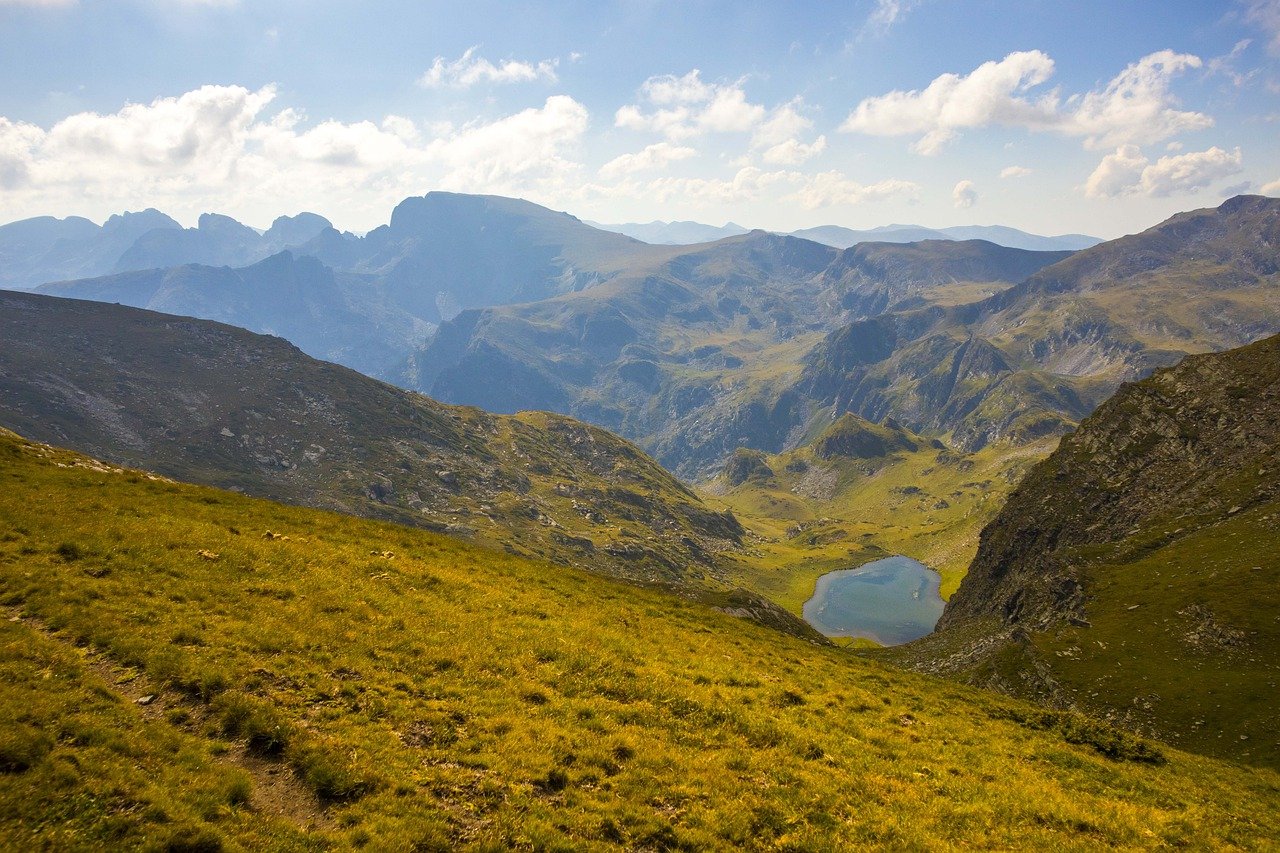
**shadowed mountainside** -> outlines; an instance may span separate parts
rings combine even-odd
[[[732,515],[712,510],[635,447],[602,430],[544,412],[505,418],[447,405],[381,383],[342,367],[310,359],[285,341],[214,323],[98,303],[0,292],[0,423],[34,439],[70,446],[112,462],[146,468],[168,476],[298,503],[445,531],[513,551],[576,563],[634,580],[715,586],[719,551],[736,546],[742,531]]]
[[[1124,386],[1024,478],[995,520],[983,530],[977,555],[932,636],[893,654],[922,669],[947,673],[1060,707],[1082,709],[1203,752],[1277,766],[1280,749],[1275,737],[1280,703],[1280,631],[1275,616],[1280,604],[1280,335],[1257,343],[1218,354],[1193,356],[1138,383]]]

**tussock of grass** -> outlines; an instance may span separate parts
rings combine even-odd
[[[1257,847],[1280,834],[1280,777],[1163,748],[1165,765],[1115,760],[1060,725],[1029,725],[1031,707],[810,644],[656,591],[483,549],[421,531],[80,467],[80,457],[0,437],[0,602],[17,621],[0,621],[0,745],[10,768],[0,774],[0,836],[16,848],[316,849],[320,848],[789,849],[1156,846]],[[282,778],[310,800],[291,806],[271,799]],[[62,542],[75,542],[93,556],[68,563],[56,553]],[[142,706],[128,692],[141,683],[158,698]]]

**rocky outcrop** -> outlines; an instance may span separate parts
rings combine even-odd
[[[983,530],[978,553],[961,587],[948,604],[937,628],[941,632],[984,617],[997,617],[1004,623],[1042,630],[1058,622],[1087,621],[1087,589],[1073,554],[1078,548],[1120,540],[1157,519],[1193,513],[1230,513],[1280,494],[1280,335],[1246,347],[1214,355],[1194,356],[1139,383],[1127,385],[1063,440],[1057,451],[1030,471],[996,519]]]

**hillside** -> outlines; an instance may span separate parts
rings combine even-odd
[[[481,549],[423,531],[276,504],[150,477],[0,434],[1,597],[8,618],[0,621],[0,835],[16,848],[318,849],[847,849],[866,846],[1063,849],[1104,846],[1260,847],[1280,834],[1279,777],[1135,739],[1093,722],[899,671],[772,632],[664,594]]]
[[[1277,609],[1280,601],[1280,335],[1221,354],[1193,356],[1117,393],[1025,477],[996,519],[983,530],[977,556],[938,625],[938,633],[901,652],[904,659],[932,672],[947,672],[1058,707],[1077,708],[1200,751],[1271,766],[1280,765],[1280,746],[1274,734],[1280,721]]]
[[[368,276],[336,272],[313,258],[285,251],[247,267],[187,265],[123,273],[92,279],[43,285],[35,291],[54,296],[121,304],[165,313],[199,317],[285,338],[311,356],[340,363],[369,375],[379,375],[401,364],[405,353],[428,334],[433,327],[391,307],[384,288]]]
[[[1234,348],[1280,330],[1280,255],[1280,200],[1243,195],[1210,209],[1181,214],[1141,233],[1086,249],[1031,274],[1025,282],[978,302],[951,308],[933,306],[862,319],[830,333],[809,355],[796,392],[824,406],[876,420],[890,414],[918,432],[950,432],[957,446],[974,451],[996,441],[1023,443],[1067,431],[1125,381],[1137,379],[1188,354]]]
[[[782,451],[814,414],[808,400],[791,390],[801,377],[804,355],[828,331],[869,310],[883,310],[890,299],[953,304],[997,292],[1062,256],[1005,249],[992,244],[936,242],[911,246],[883,245],[840,252],[813,242],[758,231],[709,244],[673,249],[671,257],[583,291],[533,303],[468,311],[445,323],[413,359],[402,382],[445,401],[506,412],[539,407],[567,413],[630,437],[679,475],[697,479],[714,470],[739,445],[770,451]]]
[[[182,480],[235,489],[284,501],[447,531],[516,552],[572,562],[636,580],[716,585],[719,552],[736,546],[741,530],[733,516],[711,509],[635,447],[599,429],[543,412],[500,418],[477,410],[450,407],[306,356],[284,341],[219,324],[111,305],[30,294],[0,293],[0,424],[27,435]]]

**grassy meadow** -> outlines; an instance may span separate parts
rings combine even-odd
[[[287,506],[101,465],[82,456],[1,434],[0,447],[0,846],[13,850],[150,850],[715,849],[841,850],[874,846],[912,849],[1162,847],[1258,849],[1280,836],[1280,775],[1186,754],[1088,721],[906,672],[775,632],[671,595],[389,524]]]

